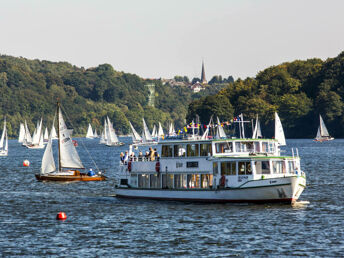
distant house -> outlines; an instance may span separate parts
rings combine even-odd
[[[196,84],[191,85],[191,87],[190,87],[194,93],[201,92],[199,91],[204,90],[204,86],[199,82],[194,83]]]

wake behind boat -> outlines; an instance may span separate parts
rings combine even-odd
[[[74,145],[71,137],[70,132],[67,128],[62,115],[61,110],[59,103],[57,103],[57,107],[58,133],[57,132],[58,140],[58,166],[57,170],[56,167],[53,154],[52,145],[53,130],[51,130],[48,143],[43,156],[40,174],[35,174],[36,179],[40,181],[101,181],[106,180],[106,177],[100,173],[96,174],[91,170],[87,173],[81,173],[78,169],[85,169],[81,161]],[[53,129],[54,127],[54,121],[53,123]]]

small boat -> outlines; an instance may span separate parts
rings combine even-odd
[[[0,156],[7,156],[8,154],[8,139],[6,123],[6,119],[5,118],[4,123],[3,129],[0,141]]]
[[[131,127],[131,132],[132,140],[133,144],[140,144],[142,142],[142,138],[141,137],[137,132],[129,120],[130,129]]]
[[[106,180],[106,177],[99,172],[96,175],[92,170],[87,173],[81,173],[79,169],[84,169],[84,166],[81,161],[73,143],[73,141],[70,135],[70,131],[67,128],[62,115],[60,105],[61,104],[57,103],[58,136],[58,169],[56,169],[53,153],[52,145],[52,141],[53,131],[51,131],[50,137],[43,156],[42,161],[41,170],[39,174],[35,174],[36,179],[40,181],[64,181],[62,182],[71,181],[101,181]],[[54,120],[53,125],[54,129],[54,127]]]
[[[95,138],[93,132],[93,130],[91,124],[88,124],[88,128],[86,136],[86,138],[91,139]]]
[[[24,136],[22,143],[22,146],[26,146],[32,144],[32,139],[27,123],[26,119],[24,122],[24,127],[25,131]]]
[[[23,143],[25,135],[25,128],[23,123],[20,123],[19,135],[18,140],[19,143]]]
[[[42,117],[40,121],[41,122],[37,122],[37,126],[35,130],[33,135],[31,144],[27,144],[26,147],[30,149],[43,149],[44,147],[44,139],[42,125]]]
[[[314,140],[314,141],[321,142],[334,140],[334,138],[330,136],[323,120],[321,116],[322,115],[319,115],[320,125],[319,125],[316,137]]]
[[[45,127],[44,135],[43,139],[45,144],[48,142],[49,136],[48,129],[49,128]]]
[[[227,202],[236,203],[270,203],[274,202],[291,204],[297,201],[306,186],[306,175],[301,169],[300,158],[296,149],[291,156],[281,155],[280,147],[284,144],[281,135],[280,121],[278,118],[275,135],[279,139],[259,139],[239,138],[211,139],[175,140],[158,142],[161,147],[161,158],[150,158],[130,157],[132,148],[128,148],[129,160],[120,163],[119,181],[115,188],[116,197],[123,198],[166,200],[194,202],[223,203]]]
[[[105,145],[109,147],[113,147],[120,146],[124,145],[124,143],[119,141],[119,140],[112,125],[112,123],[109,118],[108,116],[107,119],[107,124],[105,132],[106,134],[106,141]]]

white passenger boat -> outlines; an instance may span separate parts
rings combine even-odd
[[[167,141],[161,143],[161,159],[152,161],[145,159],[133,158],[126,163],[120,165],[121,170],[119,183],[116,187],[116,197],[138,198],[185,201],[218,202],[252,202],[256,203],[273,202],[291,203],[297,200],[306,186],[306,177],[300,166],[300,159],[298,155],[288,156],[281,156],[278,141],[274,139],[214,139],[210,140]]]

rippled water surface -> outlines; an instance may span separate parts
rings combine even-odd
[[[288,140],[286,152],[291,153],[290,147],[297,147],[302,159],[302,168],[307,174],[307,187],[299,199],[310,203],[296,206],[280,205],[189,204],[174,202],[123,200],[114,198],[114,181],[118,168],[119,153],[128,147],[111,148],[98,144],[98,140],[77,139],[79,143],[78,151],[86,167],[94,167],[90,158],[81,146],[83,141],[100,169],[105,169],[110,180],[103,182],[51,183],[37,182],[33,175],[39,171],[43,150],[28,150],[13,140],[9,142],[9,157],[0,157],[0,251],[3,256],[139,256],[282,256],[290,255],[327,256],[344,256],[344,139],[325,143],[316,143],[311,140]],[[64,211],[67,215],[67,220],[63,222],[54,220],[58,211]],[[30,168],[23,168],[22,163],[27,158],[31,163]]]

